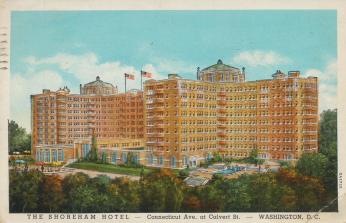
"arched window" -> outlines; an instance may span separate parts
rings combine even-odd
[[[36,150],[36,159],[37,161],[41,161],[40,158],[40,151],[38,150]]]
[[[159,159],[159,165],[163,165],[164,161],[163,160],[163,156],[161,155]]]
[[[173,155],[173,157],[171,157],[171,167],[174,168],[176,167],[176,159]]]
[[[113,152],[112,157],[112,163],[116,164],[117,156],[117,152]]]
[[[49,162],[50,162],[50,151],[48,150],[46,150],[46,160],[44,161]]]
[[[148,164],[152,165],[153,163],[153,156],[154,155],[150,154],[148,156]]]
[[[183,156],[183,164],[184,166],[188,165],[188,157],[187,156]]]
[[[57,158],[57,151],[55,148],[53,151],[53,160],[54,162],[58,161]]]
[[[123,152],[122,155],[122,160],[125,164],[127,161],[127,154]]]
[[[133,154],[132,161],[132,163],[136,164],[140,163],[139,162],[138,154]]]

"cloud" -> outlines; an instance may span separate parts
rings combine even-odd
[[[24,61],[33,66],[48,65],[53,65],[58,66],[58,69],[71,75],[80,82],[75,84],[86,83],[94,80],[96,76],[100,76],[101,79],[112,84],[118,86],[119,91],[124,91],[124,73],[128,73],[136,75],[134,81],[131,80],[127,81],[127,89],[140,89],[140,70],[132,66],[123,63],[119,61],[110,61],[101,63],[98,58],[94,53],[88,53],[79,55],[67,54],[58,54],[54,56],[46,58],[42,58],[28,57]],[[144,64],[143,69],[154,74],[153,78],[157,79],[161,79],[163,78],[158,71],[158,69],[152,64]]]
[[[337,108],[337,86],[336,88],[337,82],[337,62],[336,60],[332,60],[327,64],[325,68],[321,70],[313,68],[309,69],[306,70],[303,76],[306,77],[311,76],[315,76],[319,78],[319,111],[321,112],[324,110],[330,109]]]
[[[53,71],[49,70],[43,70],[38,72],[33,72],[29,71],[24,74],[15,74],[11,75],[10,96],[11,94],[11,119],[13,119],[18,123],[29,131],[31,130],[30,123],[30,113],[31,115],[30,106],[30,95],[36,94],[43,89],[56,89],[64,85],[65,83],[61,76],[57,73]]]
[[[100,76],[101,80],[117,85],[120,92],[124,92],[124,73],[135,74],[135,80],[127,80],[127,90],[141,88],[140,79],[140,70],[142,70],[153,73],[153,79],[164,79],[167,75],[161,75],[156,65],[150,63],[146,64],[140,69],[134,67],[123,63],[119,61],[109,61],[101,63],[95,53],[87,53],[78,55],[74,54],[66,54],[60,53],[53,56],[44,58],[39,58],[32,56],[27,57],[22,61],[27,64],[25,72],[19,73],[11,74],[11,118],[30,131],[30,95],[39,93],[44,89],[56,90],[61,87],[67,86],[71,89],[73,93],[78,93],[80,83],[84,84],[95,80],[96,76]]]
[[[243,66],[257,67],[260,66],[270,66],[286,64],[290,63],[291,61],[292,60],[287,57],[283,56],[278,53],[273,51],[268,51],[255,50],[251,51],[244,51],[233,57],[231,63],[237,64]]]
[[[310,69],[306,70],[305,75],[306,76],[314,76],[318,77],[320,81],[336,81],[337,71],[337,64],[336,60],[332,60],[334,61],[329,62],[323,71],[322,71],[318,69]]]

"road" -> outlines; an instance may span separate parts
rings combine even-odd
[[[139,180],[139,176],[126,175],[120,174],[111,173],[101,172],[89,170],[77,169],[73,168],[69,168],[65,167],[63,171],[57,172],[48,173],[46,171],[45,174],[57,174],[63,177],[64,177],[69,174],[74,174],[80,172],[84,173],[90,176],[91,177],[95,177],[101,175],[105,175],[111,178],[127,177],[128,178],[131,180]]]

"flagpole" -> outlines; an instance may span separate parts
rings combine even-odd
[[[126,78],[127,80],[126,74],[124,74],[125,82],[125,97],[126,95]]]
[[[141,79],[141,91],[143,91],[143,87],[142,74],[142,69],[140,73]]]

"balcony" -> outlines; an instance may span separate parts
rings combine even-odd
[[[155,118],[156,117],[152,115],[148,115],[147,117],[146,115],[146,119],[150,120]]]
[[[155,93],[157,94],[161,94],[164,93],[164,89],[155,89]]]
[[[163,103],[164,102],[164,98],[155,98],[154,101],[154,103]]]
[[[164,125],[160,124],[158,125],[156,125],[152,128],[159,129],[163,129],[164,127]]]
[[[221,145],[226,145],[228,143],[226,141],[222,140],[218,141],[218,144]]]
[[[222,122],[227,121],[227,118],[223,116],[219,117],[217,117],[217,120]]]
[[[228,126],[223,124],[219,124],[216,126],[220,129],[226,129],[227,127]]]
[[[223,114],[228,112],[227,111],[225,108],[220,108],[219,107],[218,112]]]
[[[156,133],[152,136],[162,138],[164,137],[164,133]]]
[[[91,119],[90,119],[86,122],[94,124],[96,121],[97,120]]]
[[[166,143],[163,141],[147,141],[146,144],[149,145],[154,146],[152,145],[158,146],[162,146]]]
[[[153,110],[156,111],[164,111],[165,110],[163,106],[159,106],[161,107],[154,107]]]
[[[217,135],[219,137],[226,137],[226,136],[225,132],[218,132]]]
[[[226,96],[226,92],[218,92],[217,96],[221,97],[225,97]]]
[[[165,116],[161,116],[157,115],[153,117],[155,118],[153,119],[160,120],[164,120]]]
[[[226,101],[220,100],[218,100],[217,104],[220,106],[225,106],[227,104]]]
[[[223,152],[227,152],[229,150],[223,147],[219,147],[218,150],[218,151],[222,153]]]

